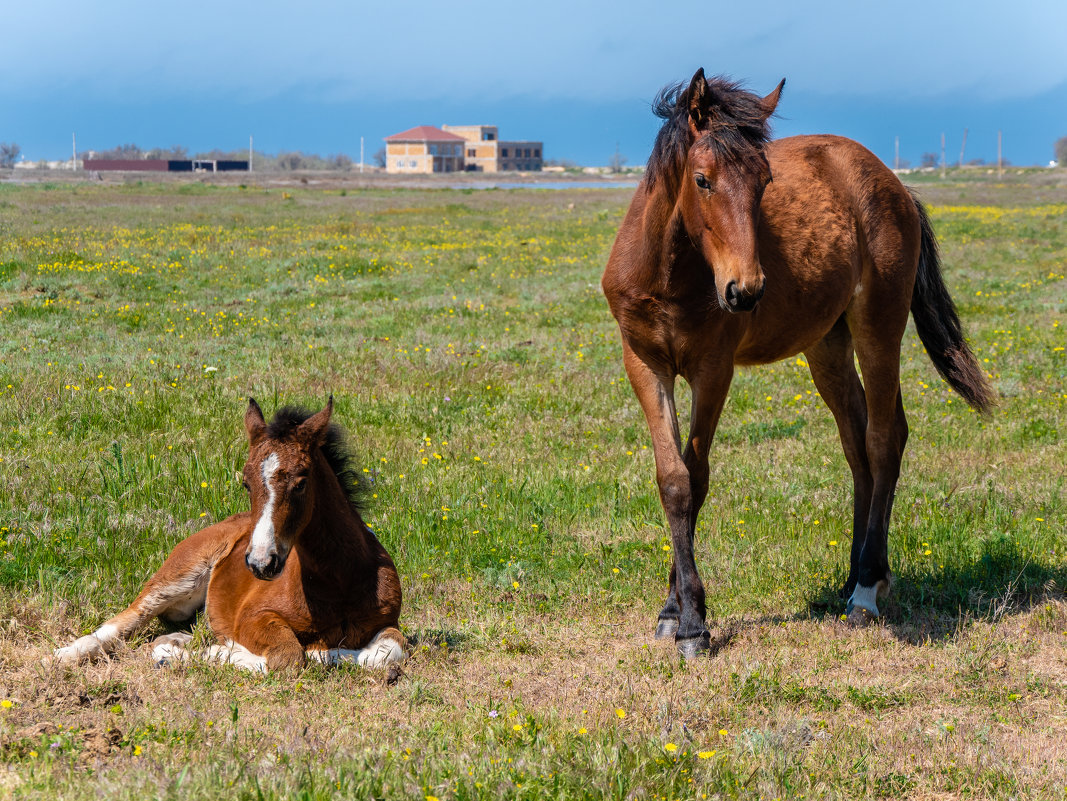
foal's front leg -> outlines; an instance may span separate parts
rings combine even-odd
[[[706,611],[704,587],[696,567],[693,548],[693,528],[699,507],[695,501],[690,471],[682,457],[674,399],[674,375],[663,371],[655,371],[624,343],[624,362],[629,378],[644,412],[653,442],[661,501],[670,527],[673,555],[672,590],[657,627],[657,635],[669,636],[675,605],[678,611],[675,639],[679,651],[688,659],[710,649],[710,635],[704,623]],[[694,386],[694,427],[688,452],[706,457],[709,434],[714,428],[714,421],[697,420],[696,413],[706,405],[698,400]]]
[[[235,638],[248,652],[265,659],[265,668],[271,672],[301,669],[305,661],[305,651],[289,623],[281,616],[273,612],[262,612],[239,621],[235,631]]]

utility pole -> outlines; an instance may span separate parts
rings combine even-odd
[[[72,171],[77,171],[76,141],[76,134],[72,132]]]
[[[249,172],[252,172],[253,168],[253,137],[254,136],[250,135],[249,140]]]
[[[1003,175],[1002,152],[1002,131],[998,129],[998,136],[997,140],[998,148],[997,162],[998,176],[998,180],[1002,179]]]
[[[899,135],[895,137],[894,170],[900,170],[900,162],[899,149],[900,139]]]
[[[946,169],[945,146],[945,135],[943,131],[941,137],[941,172],[940,176],[943,180],[946,176]]]
[[[360,138],[360,156],[359,171],[361,175],[364,170],[364,138],[362,135]]]
[[[959,167],[962,167],[964,164],[964,157],[966,142],[967,140],[968,130],[965,126],[961,148],[959,162]]]

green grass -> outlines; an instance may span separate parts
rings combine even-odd
[[[1067,762],[1025,755],[1053,737],[1066,692],[1046,663],[1065,656],[1064,440],[1067,435],[1067,210],[1022,178],[1001,187],[975,181],[923,186],[945,254],[946,274],[976,352],[1002,396],[995,415],[981,420],[938,378],[911,329],[904,341],[902,386],[912,432],[891,526],[890,559],[897,581],[882,625],[858,633],[836,624],[849,547],[850,481],[832,420],[814,390],[802,357],[737,374],[713,451],[711,491],[699,524],[697,553],[721,650],[707,662],[689,666],[649,639],[670,567],[647,430],[622,369],[617,334],[598,279],[629,197],[625,190],[422,191],[161,185],[0,185],[0,566],[3,665],[0,752],[21,792],[34,796],[331,797],[761,797],[1040,796],[1062,791]],[[89,631],[130,599],[181,537],[242,508],[243,412],[249,394],[269,412],[285,402],[320,407],[331,392],[373,488],[369,521],[399,565],[406,595],[402,622],[416,649],[398,686],[344,669],[260,680],[202,665],[164,675],[138,654],[68,673],[36,667],[53,643]]]

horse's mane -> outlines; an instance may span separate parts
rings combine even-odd
[[[325,441],[322,451],[326,461],[337,478],[348,501],[356,511],[361,512],[365,509],[368,487],[360,471],[344,430],[339,424],[331,422],[328,427]],[[286,406],[277,410],[267,427],[266,434],[270,439],[284,439],[292,435],[301,424],[315,414],[300,406]]]
[[[760,96],[742,89],[741,85],[721,76],[707,79],[707,90],[713,101],[709,111],[710,127],[700,138],[711,147],[719,159],[745,161],[756,156],[770,139],[771,132]],[[690,144],[688,84],[676,83],[664,87],[653,102],[652,111],[664,121],[658,133],[646,169],[646,183],[650,190],[658,180],[664,180],[672,187],[676,187],[684,167]]]

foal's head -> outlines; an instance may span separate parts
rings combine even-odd
[[[649,161],[647,182],[650,188],[661,179],[675,196],[689,237],[713,272],[718,299],[722,308],[730,312],[751,311],[764,293],[765,285],[757,247],[757,232],[762,195],[772,176],[764,150],[769,137],[768,121],[777,105],[784,82],[763,99],[720,77],[708,81],[700,68],[684,90],[682,83],[664,90],[655,103],[655,113],[665,119]]]
[[[316,492],[322,491],[316,484],[316,461],[324,458],[320,452],[331,432],[330,421],[333,403],[332,396],[326,407],[314,415],[302,414],[294,420],[290,413],[296,410],[281,410],[269,426],[265,421],[260,406],[251,398],[244,418],[250,445],[249,457],[244,469],[244,486],[249,493],[254,528],[245,556],[246,565],[257,578],[271,580],[281,572],[291,549],[311,518],[316,506]]]

